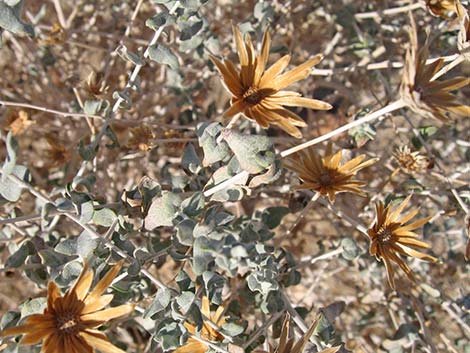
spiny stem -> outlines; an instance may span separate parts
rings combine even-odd
[[[311,265],[321,260],[323,260],[331,258],[337,255],[340,255],[344,251],[342,247],[337,248],[331,251],[315,257],[310,256],[301,260],[295,267],[296,269]]]
[[[404,67],[404,63],[400,62],[392,62],[386,59],[385,61],[363,65],[358,64],[345,67],[341,67],[330,69],[320,69],[314,68],[311,73],[311,75],[318,76],[330,76],[336,74],[354,72],[360,69],[369,71],[373,70],[390,69],[398,69]],[[456,60],[463,60],[461,54],[455,54],[436,58],[431,58],[427,59],[426,64],[430,64],[436,61],[436,60],[441,59],[445,62],[451,62],[452,65]],[[454,64],[451,68],[455,66]]]
[[[64,117],[68,117],[91,118],[104,120],[103,116],[84,114],[86,113],[73,113],[60,111],[27,103],[23,103],[8,101],[4,101],[0,100],[0,105],[5,106],[20,107],[44,112],[57,115]]]
[[[406,106],[405,102],[400,99],[378,110],[359,119],[347,124],[328,133],[316,138],[301,144],[288,149],[281,152],[280,155],[283,158],[299,151],[308,147],[318,144],[353,128],[372,121],[377,119],[387,114],[402,108]]]
[[[312,197],[307,205],[301,212],[296,219],[293,224],[287,232],[287,236],[289,236],[299,223],[304,217],[307,213],[313,206],[315,202],[321,195],[319,192],[316,192]]]
[[[379,19],[383,16],[391,16],[402,13],[412,11],[418,9],[423,8],[423,4],[420,2],[416,2],[409,5],[404,6],[400,7],[391,8],[381,11],[375,11],[355,14],[354,17],[358,20],[368,19],[373,18]]]
[[[283,312],[282,311],[275,314],[266,322],[253,333],[243,346],[243,349],[247,349],[264,331],[278,320],[283,314]]]
[[[283,300],[286,306],[287,311],[288,311],[295,323],[303,334],[305,334],[308,332],[309,328],[304,321],[300,315],[295,309],[292,305],[289,299],[283,290],[280,291]],[[313,334],[309,339],[312,343],[316,345],[317,349],[321,348],[320,347],[320,344],[316,337]]]
[[[106,119],[100,131],[96,137],[92,144],[95,149],[103,137],[104,136],[109,125],[113,120],[114,116],[118,111],[120,106],[124,100],[120,95],[114,103],[110,116]],[[150,53],[150,48],[155,45],[162,33],[165,26],[160,26],[155,32],[153,37],[149,43],[143,55],[144,59],[148,58]],[[145,64],[145,61],[143,64],[139,64],[135,66],[133,71],[131,74],[124,90],[129,90],[137,78],[141,70]],[[170,9],[169,14],[170,15],[174,14],[180,5],[180,1],[176,1],[172,8]]]

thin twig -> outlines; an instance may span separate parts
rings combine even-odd
[[[286,236],[289,236],[299,223],[313,206],[315,203],[315,201],[322,195],[318,192],[316,192],[312,197],[307,205],[300,213],[292,225],[287,232]]]
[[[308,147],[318,144],[353,128],[372,121],[392,112],[400,109],[406,106],[403,100],[398,100],[378,110],[359,119],[347,124],[328,133],[316,138],[306,142],[283,151],[279,154],[283,158],[297,152]]]
[[[361,20],[374,18],[375,19],[379,19],[379,21],[382,16],[391,16],[412,11],[417,9],[424,8],[423,4],[420,2],[416,2],[409,5],[404,6],[400,7],[391,8],[381,11],[375,11],[355,14],[354,16],[357,20]]]
[[[357,64],[345,67],[341,67],[330,69],[319,69],[315,68],[311,71],[311,75],[318,76],[329,76],[337,74],[352,72],[357,72],[358,69],[363,69],[369,71],[373,70],[392,69],[398,69],[404,67],[404,63],[400,62],[392,62],[386,59],[385,61],[363,65]],[[436,58],[431,58],[426,61],[426,64],[431,64],[437,60],[441,59],[445,62],[449,62],[452,64],[457,60],[462,60],[459,58],[464,57],[460,54],[455,54]]]
[[[114,103],[111,113],[102,126],[100,131],[94,140],[92,144],[95,149],[103,137],[104,136],[109,125],[113,120],[114,116],[118,111],[120,107],[124,100],[120,94]],[[154,46],[159,39],[163,31],[164,26],[160,26],[155,32],[145,51],[143,55],[143,59],[147,59],[149,56],[151,47]],[[142,64],[137,64],[134,68],[124,89],[125,90],[129,90],[135,82],[141,70],[145,64],[145,60]],[[171,10],[170,8],[169,15],[173,15],[180,5],[180,1],[176,1]]]
[[[300,315],[294,308],[291,303],[289,299],[283,290],[281,290],[280,292],[283,300],[286,306],[286,308],[289,313],[297,326],[304,335],[308,332],[309,328],[308,327]],[[321,348],[320,343],[317,338],[313,335],[311,335],[309,339],[311,343],[315,344],[315,345],[319,350]]]
[[[269,327],[275,323],[283,314],[284,312],[282,311],[275,314],[252,334],[248,340],[244,343],[243,348],[245,350]]]
[[[91,115],[83,113],[73,113],[60,111],[27,103],[23,103],[8,101],[4,101],[0,100],[0,105],[6,106],[19,107],[31,109],[40,111],[65,117],[89,118],[105,120],[102,116],[96,115]]]

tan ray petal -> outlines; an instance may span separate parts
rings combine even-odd
[[[125,353],[125,352],[109,342],[105,335],[98,331],[94,330],[87,330],[78,334],[82,337],[87,344],[96,349],[97,349],[103,353]]]
[[[112,300],[114,296],[111,294],[107,294],[109,295],[103,295],[97,298],[95,301],[88,304],[85,307],[81,312],[81,314],[85,314],[92,313],[94,312],[102,309],[109,304]]]
[[[271,87],[272,85],[272,80],[278,75],[286,68],[290,61],[291,57],[290,55],[285,55],[268,68],[264,73],[261,78],[259,85],[259,87]]]
[[[133,312],[134,308],[134,304],[125,304],[119,306],[84,315],[81,316],[81,320],[86,321],[103,321],[103,322],[111,320],[111,319],[127,315]]]
[[[319,110],[328,110],[332,108],[332,106],[328,103],[319,100],[302,97],[286,97],[281,100],[279,100],[280,104],[284,105],[285,106],[295,106],[302,107]]]
[[[233,103],[232,104],[229,109],[226,110],[223,115],[224,118],[228,118],[233,116],[244,111],[247,107],[247,104],[242,100],[238,100]]]
[[[202,343],[193,339],[189,338],[191,339],[188,339],[188,343],[181,347],[175,350],[173,353],[204,353],[207,351],[208,347]]]
[[[275,89],[280,90],[292,84],[293,83],[305,78],[310,74],[311,67],[319,63],[323,59],[322,55],[317,55],[311,59],[291,70],[275,78],[271,86]]]
[[[109,270],[106,274],[97,284],[94,288],[85,299],[85,304],[87,305],[94,302],[110,285],[114,279],[120,271],[124,262],[125,261],[121,260]]]

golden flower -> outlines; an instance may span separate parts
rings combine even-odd
[[[444,59],[440,58],[429,64],[425,64],[429,54],[427,41],[421,49],[418,50],[418,42],[416,29],[416,25],[412,16],[410,16],[412,28],[410,34],[411,47],[407,51],[400,92],[401,97],[414,112],[428,118],[435,118],[443,122],[447,122],[450,118],[445,114],[453,114],[459,116],[466,117],[470,116],[470,107],[459,102],[455,96],[449,92],[464,87],[470,84],[470,78],[466,77],[456,77],[448,80],[440,81],[436,81],[431,78],[441,69],[444,63]]]
[[[14,110],[9,110],[6,114],[4,119],[2,119],[2,128],[8,131],[11,131],[14,136],[18,136],[24,133],[26,129],[35,123],[35,121],[29,120],[29,116],[27,112],[22,110],[18,111]]]
[[[383,260],[387,270],[388,281],[391,287],[395,289],[394,273],[395,273],[392,262],[396,263],[405,272],[409,279],[414,281],[414,277],[410,268],[399,255],[415,257],[427,261],[436,262],[437,259],[414,249],[419,248],[428,249],[432,247],[426,243],[416,239],[418,235],[413,231],[428,222],[431,217],[426,218],[414,221],[410,223],[411,219],[415,217],[420,209],[414,209],[402,216],[400,214],[408,204],[411,196],[408,196],[402,203],[392,210],[390,203],[385,209],[382,202],[376,203],[376,220],[373,226],[367,232],[371,240],[370,247],[370,254],[374,256],[379,260]]]
[[[241,68],[239,72],[231,60],[220,61],[213,56],[209,56],[222,76],[225,87],[232,96],[230,108],[224,113],[224,117],[230,117],[242,112],[249,120],[254,120],[263,128],[267,128],[271,125],[278,126],[289,134],[298,138],[303,137],[298,127],[305,127],[306,123],[296,114],[283,106],[294,106],[325,110],[332,109],[331,105],[323,101],[302,97],[300,93],[289,91],[281,91],[286,87],[309,76],[311,68],[322,60],[322,56],[318,55],[310,59],[296,68],[281,74],[290,62],[291,56],[286,54],[266,70],[271,40],[267,30],[264,34],[260,55],[256,55],[250,36],[246,36],[244,41],[238,26],[233,26],[233,30]]]
[[[263,351],[256,351],[253,353],[302,353],[306,344],[312,335],[315,330],[317,326],[318,320],[315,320],[308,331],[305,333],[299,341],[295,342],[295,337],[290,337],[290,315],[286,315],[282,328],[279,342],[278,346],[275,350],[270,346],[269,352]],[[318,353],[334,353],[338,352],[341,347],[337,346],[338,347],[333,347],[323,350]]]
[[[207,318],[214,324],[219,327],[225,323],[225,320],[222,316],[225,307],[219,306],[214,314],[211,313],[209,299],[205,295],[202,299],[201,313]],[[175,350],[174,353],[205,353],[209,347],[205,344],[189,336],[187,343],[183,346]],[[200,337],[205,340],[210,341],[223,341],[223,336],[207,323],[203,321],[203,325],[200,333]],[[194,334],[196,333],[196,327],[186,322],[184,324],[189,333]]]
[[[462,11],[464,9],[462,5],[459,0],[426,0],[426,5],[429,10],[434,16],[438,16],[444,18],[449,18],[448,14],[455,12],[460,19],[463,14]]]
[[[336,194],[344,192],[352,192],[364,196],[364,192],[360,188],[366,184],[353,178],[358,171],[375,163],[378,159],[375,158],[364,161],[366,155],[360,155],[342,165],[342,149],[333,154],[331,144],[328,144],[323,158],[316,152],[314,147],[302,150],[286,160],[285,165],[288,169],[295,171],[304,183],[294,188],[299,189],[310,189],[318,192],[323,196],[327,196],[332,203],[335,199]]]
[[[153,148],[153,142],[155,135],[152,130],[147,124],[142,124],[130,130],[131,137],[129,139],[127,143],[127,147],[133,149],[138,149],[145,152]]]
[[[0,332],[0,336],[24,335],[20,341],[21,345],[32,345],[43,341],[41,353],[61,353],[65,352],[82,353],[94,353],[96,349],[104,353],[126,353],[110,343],[105,334],[97,328],[109,320],[131,314],[135,305],[127,304],[107,309],[102,309],[109,304],[113,298],[112,294],[102,295],[121,269],[123,262],[119,262],[99,281],[92,291],[88,293],[94,277],[93,271],[88,271],[86,264],[74,287],[62,296],[58,287],[53,281],[48,283],[47,306],[43,314],[34,314],[28,317],[23,325],[6,329]]]
[[[49,147],[47,150],[47,160],[51,166],[60,166],[66,163],[70,160],[71,156],[71,150],[66,147],[61,142],[57,140],[55,136],[49,133],[46,137]]]
[[[410,148],[406,145],[398,147],[393,155],[393,156],[396,161],[401,169],[405,172],[411,174],[415,172],[419,172],[425,169],[429,164],[428,159],[424,156],[420,155],[418,151],[412,152]]]

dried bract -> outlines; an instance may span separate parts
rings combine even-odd
[[[429,64],[425,64],[429,56],[428,43],[427,41],[423,47],[418,50],[418,43],[416,27],[413,17],[411,17],[411,21],[412,27],[410,33],[411,48],[407,50],[405,66],[400,89],[401,97],[414,112],[425,117],[438,119],[442,122],[449,122],[449,114],[464,117],[470,117],[470,107],[459,102],[456,96],[449,92],[466,86],[470,84],[470,78],[466,77],[457,77],[447,80],[441,81],[433,80],[433,76],[441,69],[444,63],[444,59],[440,58]]]
[[[412,152],[410,148],[406,144],[396,149],[393,155],[394,159],[398,164],[401,170],[402,170],[406,173],[411,174],[423,171],[429,164],[428,159],[424,156],[420,155],[418,151]]]
[[[434,16],[438,16],[446,19],[449,18],[449,15],[455,12],[460,19],[463,14],[462,11],[464,9],[462,5],[459,0],[426,0],[426,5],[429,10]]]
[[[60,24],[57,22],[52,26],[52,29],[48,32],[46,37],[45,38],[41,40],[41,44],[46,45],[52,46],[55,45],[61,45],[65,43],[67,39],[67,34],[64,28],[62,28]]]
[[[113,300],[113,295],[109,294],[102,295],[120,271],[123,263],[121,261],[111,269],[97,284],[92,291],[88,293],[94,278],[93,271],[88,271],[86,264],[74,287],[62,296],[58,287],[54,282],[50,282],[48,286],[47,307],[43,314],[34,314],[25,319],[25,324],[15,327],[8,328],[0,332],[0,336],[10,336],[24,334],[19,344],[32,345],[43,341],[41,353],[74,352],[93,353],[96,349],[103,353],[124,353],[124,351],[110,343],[105,334],[97,328],[111,319],[128,315],[133,311],[135,305],[127,304],[107,309],[103,309]]]
[[[138,149],[145,152],[153,148],[154,145],[153,142],[155,135],[152,130],[147,124],[142,124],[130,130],[131,136],[127,143],[127,147],[131,149]]]
[[[255,351],[255,353],[302,353],[308,341],[317,327],[318,322],[319,321],[315,320],[308,331],[303,335],[299,341],[295,342],[295,337],[291,337],[290,322],[290,315],[286,315],[282,328],[279,343],[277,348],[269,347],[269,352],[265,351]],[[323,350],[318,353],[334,353],[338,352],[341,347],[337,346]]]
[[[323,196],[327,196],[332,203],[335,199],[336,194],[344,192],[351,192],[363,196],[365,195],[361,188],[366,184],[353,178],[358,171],[375,163],[379,159],[370,159],[364,162],[366,155],[361,155],[343,164],[342,161],[342,149],[333,154],[331,144],[328,144],[324,157],[321,157],[316,151],[314,147],[302,150],[286,160],[285,165],[288,169],[295,171],[304,183],[294,188],[299,189],[310,189],[318,192]]]
[[[303,127],[307,124],[297,115],[283,106],[295,106],[323,110],[331,109],[331,105],[323,101],[302,97],[300,93],[289,91],[281,91],[286,87],[309,76],[311,68],[322,60],[322,56],[318,55],[297,67],[282,74],[290,62],[291,56],[286,54],[266,70],[271,40],[267,30],[264,34],[260,55],[256,55],[250,36],[246,35],[244,40],[238,27],[234,26],[233,29],[241,70],[237,70],[234,64],[229,60],[220,61],[212,55],[211,58],[221,74],[226,88],[232,96],[230,108],[224,113],[224,117],[230,117],[242,112],[249,120],[254,120],[263,128],[267,128],[271,125],[278,126],[289,134],[298,138],[303,137],[298,127]]]
[[[49,147],[47,150],[47,160],[50,166],[59,166],[63,165],[69,161],[71,157],[71,151],[63,144],[59,141],[57,139],[54,135],[48,134],[46,137]]]
[[[5,114],[5,118],[2,119],[1,125],[4,130],[11,131],[14,136],[18,136],[23,134],[31,125],[35,124],[35,121],[29,120],[29,116],[28,113],[22,110],[18,111],[14,110],[10,110]]]
[[[87,93],[91,98],[96,99],[103,99],[109,90],[109,86],[106,86],[106,83],[104,79],[104,74],[100,72],[96,73],[97,72],[92,71],[89,75],[85,84],[85,89]]]
[[[413,231],[428,222],[431,217],[426,218],[410,222],[418,213],[420,209],[414,209],[401,216],[400,215],[410,201],[411,196],[408,196],[402,203],[392,210],[390,203],[386,208],[382,202],[376,203],[376,220],[373,226],[367,232],[371,240],[370,247],[370,254],[374,256],[380,261],[384,261],[387,271],[388,281],[391,287],[395,290],[395,282],[394,277],[395,271],[393,267],[392,262],[396,263],[405,273],[410,280],[415,280],[412,271],[400,255],[414,257],[426,261],[437,262],[436,258],[416,250],[414,248],[428,249],[432,247],[424,242],[416,239],[418,235]]]
[[[202,299],[201,313],[214,324],[219,327],[225,323],[225,320],[222,316],[225,307],[219,306],[214,314],[211,313],[209,299],[205,295]],[[174,353],[205,353],[209,348],[207,345],[189,336],[187,343],[183,346],[175,350]],[[222,341],[224,337],[206,322],[204,322],[200,333],[200,337],[205,340],[213,342]],[[190,334],[196,334],[196,327],[193,325],[185,322],[184,325]]]
[[[460,30],[458,36],[458,40],[457,42],[460,53],[464,56],[467,61],[470,61],[470,14],[467,12],[465,12],[463,17],[460,23]]]

